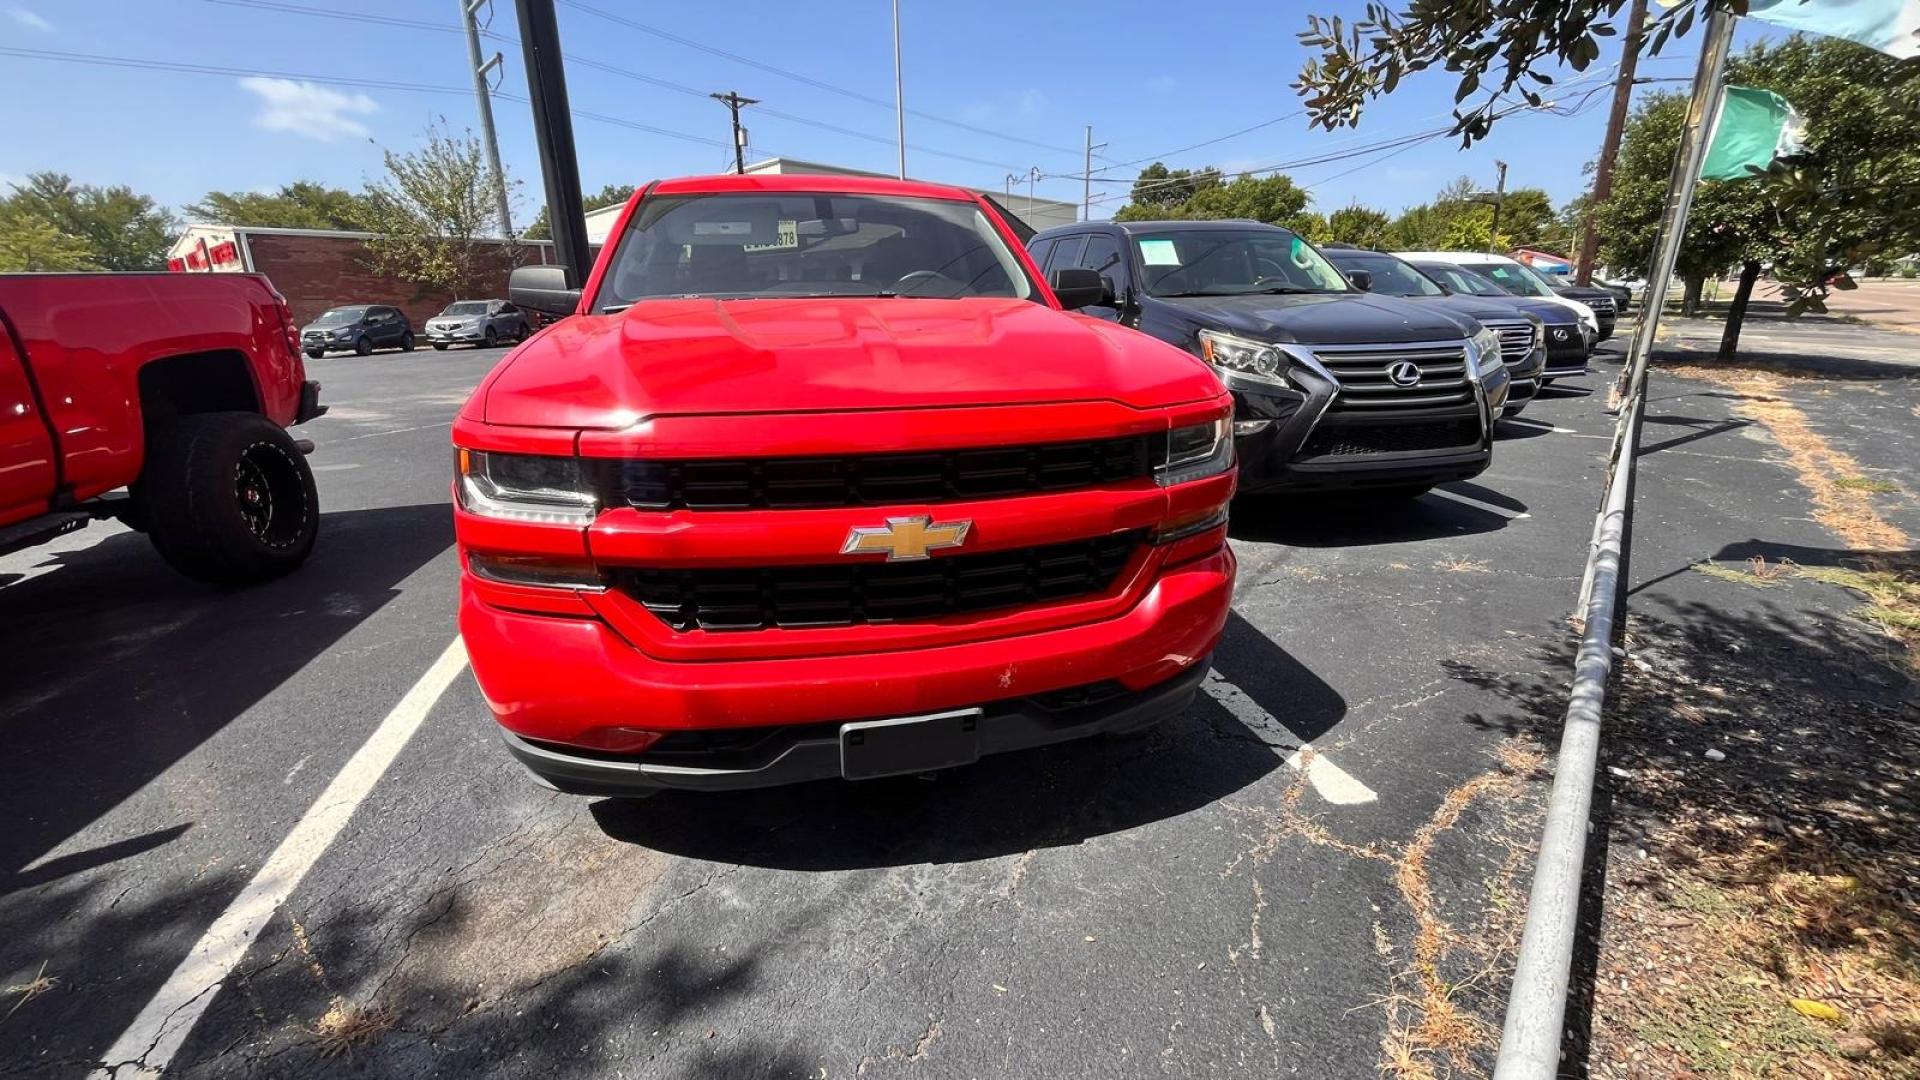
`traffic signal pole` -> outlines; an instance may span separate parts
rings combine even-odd
[[[558,264],[567,270],[570,287],[582,287],[591,268],[577,158],[559,40],[554,0],[516,0],[534,125],[549,216]]]

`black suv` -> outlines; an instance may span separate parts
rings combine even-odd
[[[1503,300],[1539,316],[1545,323],[1547,353],[1540,383],[1547,385],[1560,378],[1576,377],[1587,374],[1592,344],[1576,317],[1563,305],[1548,299],[1515,295],[1473,269],[1452,263],[1422,258],[1406,260],[1429,277],[1459,294]]]
[[[1355,287],[1374,293],[1440,305],[1454,312],[1474,319],[1500,336],[1502,357],[1512,380],[1502,415],[1518,415],[1537,392],[1546,360],[1545,323],[1538,315],[1523,310],[1512,298],[1484,297],[1457,294],[1428,277],[1411,264],[1391,254],[1330,243],[1320,248],[1329,261],[1344,273]]]
[[[380,347],[392,346],[411,352],[415,344],[414,335],[406,315],[395,307],[375,305],[353,305],[330,309],[301,330],[301,346],[309,358],[318,358],[328,351],[350,350],[363,357]]]
[[[1509,380],[1496,333],[1441,307],[1359,292],[1311,245],[1287,230],[1251,221],[1086,222],[1037,233],[1028,246],[1050,280],[1062,269],[1082,268],[1099,274],[1106,294],[1081,312],[1127,325],[1185,349],[1209,362],[1233,394],[1242,492],[1362,488],[1407,495],[1479,474],[1491,460],[1491,427],[1506,398]]]

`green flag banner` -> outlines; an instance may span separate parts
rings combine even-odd
[[[1783,97],[1770,91],[1740,86],[1727,86],[1724,92],[1701,172],[1701,179],[1745,179],[1765,170],[1776,160],[1799,152],[1804,143],[1804,127],[1799,115]]]

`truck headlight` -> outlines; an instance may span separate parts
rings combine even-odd
[[[586,525],[598,514],[598,497],[588,483],[578,458],[495,453],[462,448],[457,453],[460,505],[469,512],[483,516],[536,523]]]
[[[1231,416],[1224,416],[1203,424],[1179,427],[1168,432],[1166,457],[1156,472],[1156,479],[1161,486],[1172,486],[1217,475],[1233,467],[1234,461]]]
[[[1501,342],[1498,334],[1490,328],[1482,326],[1472,337],[1469,343],[1476,376],[1482,378],[1501,368],[1502,364]]]

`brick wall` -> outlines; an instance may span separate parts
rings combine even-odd
[[[416,284],[376,274],[365,266],[367,252],[364,242],[352,237],[260,234],[254,233],[247,236],[255,270],[266,275],[287,299],[296,323],[303,326],[329,308],[349,304],[381,304],[395,306],[405,312],[416,331],[455,298],[447,294],[423,290]],[[504,258],[496,279],[484,291],[463,299],[505,298],[510,266]],[[550,261],[551,250],[532,245],[520,245],[522,263],[540,264],[543,250]]]

